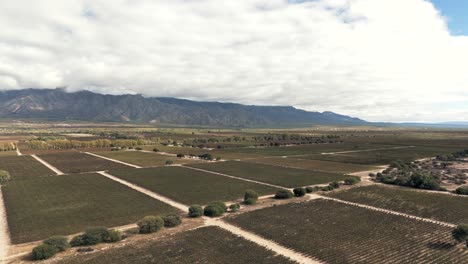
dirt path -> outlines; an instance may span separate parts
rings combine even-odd
[[[58,175],[62,175],[66,174],[62,172],[62,171],[48,163],[42,159],[37,156],[33,154],[33,155],[30,156],[32,157],[48,168],[53,171]]]
[[[10,243],[6,213],[5,205],[3,200],[3,196],[1,186],[0,187],[0,262],[1,264],[5,263],[8,250]]]
[[[135,168],[143,168],[140,166],[128,163],[118,160],[114,159],[99,155],[89,152],[82,152],[82,153],[97,157],[103,159],[118,163]]]
[[[285,158],[292,157],[301,157],[305,156],[322,155],[330,155],[341,154],[354,153],[365,152],[383,150],[392,150],[397,149],[412,148],[416,146],[397,146],[399,147],[383,148],[370,149],[358,150],[343,151],[335,152],[326,152],[311,154],[302,154],[296,155],[280,156]],[[268,155],[267,157],[264,158],[268,158]]]
[[[355,206],[385,213],[395,215],[401,216],[413,219],[420,221],[427,222],[447,227],[454,228],[456,227],[456,225],[451,223],[444,222],[426,218],[416,216],[395,211],[380,208],[363,204],[356,203],[342,200],[334,198],[324,196],[320,196],[321,198],[349,205]]]
[[[179,165],[182,167],[198,171],[219,175],[225,177],[227,177],[244,181],[251,182],[259,184],[276,188],[290,190],[290,188],[288,188],[281,186],[271,184],[253,180],[247,179],[242,178],[226,174],[220,173],[202,169],[187,166]]]

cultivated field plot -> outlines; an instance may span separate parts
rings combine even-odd
[[[261,155],[232,152],[227,150],[217,149],[206,149],[187,147],[173,147],[158,145],[154,146],[145,146],[144,149],[152,151],[155,148],[162,152],[174,154],[195,155],[202,155],[208,153],[212,155],[214,159],[215,158],[219,157],[225,160],[239,160],[255,158],[259,158],[264,157]]]
[[[281,186],[293,188],[294,187],[328,183],[329,182],[344,180],[346,177],[341,174],[330,173],[324,172],[298,169],[281,167],[262,164],[257,164],[245,162],[231,161],[223,162],[197,164],[193,164],[189,166],[215,172],[217,172],[239,177]]]
[[[426,218],[430,218],[456,224],[468,223],[468,197],[434,193],[430,193],[408,189],[379,186],[364,186],[330,193],[326,195],[328,196],[348,201],[365,204],[373,206],[401,212]]]
[[[197,263],[201,264],[222,263],[248,263],[283,264],[294,263],[287,259],[259,246],[254,243],[232,234],[217,227],[204,227],[163,238],[156,241],[152,241],[136,244],[131,244],[124,247],[115,248],[105,251],[71,257],[63,260],[57,263],[64,264],[76,264],[80,263],[97,264],[103,264],[112,263],[116,264],[137,263],[153,263],[164,264]]]
[[[267,208],[243,214],[231,218],[227,221],[298,251],[315,257],[327,263],[465,263],[468,258],[468,250],[461,249],[455,246],[451,234],[452,229],[434,224],[415,220],[400,216],[392,215],[321,199],[299,204],[291,204]]]
[[[11,156],[9,157],[0,157],[0,170],[4,170],[9,172],[11,176],[12,180],[18,180],[34,178],[45,176],[55,175],[55,173],[30,156]]]
[[[333,162],[316,160],[312,160],[295,158],[270,157],[268,158],[254,159],[248,160],[248,162],[288,167],[302,169],[322,171],[328,172],[339,173],[349,173],[363,171],[367,171],[376,169],[379,167],[365,165],[346,163]]]
[[[107,160],[101,158],[78,152],[72,151],[74,152],[67,152],[51,154],[40,155],[39,157],[59,169],[65,173],[77,173],[99,171],[104,171],[112,169],[119,169],[130,168],[127,166],[122,164]]]
[[[162,167],[136,169],[117,170],[109,172],[115,176],[180,202],[188,205],[193,204],[206,204],[210,202],[218,200],[225,201],[231,201],[243,197],[246,189],[253,189],[261,195],[274,194],[277,190],[276,188],[217,175],[193,170],[186,168],[174,166]]]
[[[162,154],[144,152],[136,151],[107,151],[105,152],[93,152],[99,155],[118,160],[128,163],[133,164],[144,167],[155,166],[160,166],[165,165],[166,160],[170,160],[174,162],[174,164],[184,164],[202,162],[202,161],[198,159],[182,158],[178,158],[166,155],[160,155]]]
[[[133,223],[146,215],[173,212],[175,209],[122,185],[97,174],[81,174],[79,175],[69,175],[50,177],[44,177],[32,180],[12,181],[2,188],[12,242],[15,244],[39,240],[52,235],[62,235],[78,233],[91,226],[106,226],[111,227]]]

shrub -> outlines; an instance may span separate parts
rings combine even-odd
[[[301,197],[305,196],[306,192],[305,188],[294,188],[293,191],[295,196],[297,197]]]
[[[205,216],[214,217],[222,216],[225,211],[220,206],[213,204],[209,204],[211,205],[206,206],[203,211]]]
[[[103,238],[103,242],[108,243],[112,243],[117,242],[122,240],[122,234],[120,231],[111,229],[107,231],[107,235],[106,233]]]
[[[153,148],[153,152],[159,152],[159,149],[155,148]]]
[[[180,225],[182,222],[181,217],[177,214],[169,214],[163,217],[162,217],[164,224],[165,227],[174,227]]]
[[[183,154],[179,153],[178,155],[177,153],[177,158],[183,158],[186,156]]]
[[[142,151],[140,150],[144,150],[140,147],[136,147],[135,150]]]
[[[7,181],[9,181],[11,177],[10,176],[10,175],[8,171],[0,170],[0,185],[4,185]]]
[[[174,163],[173,160],[166,160],[165,163],[165,165],[172,165]]]
[[[452,235],[455,240],[459,242],[465,242],[467,247],[468,247],[468,225],[466,224],[465,224],[457,226],[452,232]]]
[[[67,238],[63,236],[53,236],[43,241],[44,244],[47,244],[56,247],[58,251],[64,251],[69,248],[70,248],[70,245]]]
[[[142,219],[137,224],[139,228],[139,233],[144,234],[152,233],[158,231],[164,227],[164,222],[162,218],[158,216],[147,216]]]
[[[456,194],[463,195],[468,195],[468,187],[460,187],[456,189],[455,192]]]
[[[334,189],[333,187],[329,185],[330,186],[321,187],[320,190],[323,191],[330,191]]]
[[[73,248],[74,247],[85,245],[85,238],[84,234],[82,234],[77,236],[76,236],[71,239],[70,244]]]
[[[278,190],[274,197],[276,199],[288,199],[293,197],[293,193],[291,191],[287,190]]]
[[[246,191],[244,195],[244,203],[250,205],[255,204],[258,199],[258,194],[253,190],[246,190]]]
[[[358,177],[349,177],[345,179],[344,182],[345,185],[352,185],[356,184],[360,182],[360,178]]]
[[[227,207],[225,203],[221,201],[215,201],[213,202],[212,202],[208,205],[212,205],[217,206],[221,208],[223,213],[227,211]]]
[[[340,184],[339,183],[335,181],[335,182],[330,183],[329,186],[333,188],[334,189],[341,187],[340,186]]]
[[[49,258],[55,255],[59,250],[58,248],[52,245],[48,244],[41,244],[41,245],[34,247],[32,251],[32,256],[33,260],[44,260]]]
[[[310,186],[305,188],[307,194],[308,193],[312,193],[316,191],[317,190],[313,187]]]
[[[199,155],[199,158],[206,160],[213,160],[213,156],[211,154],[207,153],[201,155]]]
[[[107,228],[103,227],[93,227],[88,229],[83,234],[76,236],[69,242],[72,247],[90,245],[95,245],[106,241],[104,240],[109,238],[109,231]]]
[[[240,205],[236,203],[232,204],[229,206],[229,208],[231,212],[235,212],[239,210],[240,209]]]
[[[191,205],[189,208],[189,214],[188,212],[189,217],[195,218],[193,217],[199,217],[203,215],[203,209],[200,205],[194,204],[196,205]]]

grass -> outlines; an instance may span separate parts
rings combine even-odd
[[[12,180],[18,180],[35,178],[45,176],[55,175],[55,173],[46,167],[30,156],[11,156],[9,157],[0,157],[0,169],[7,171],[10,173]]]
[[[138,169],[131,169],[111,171],[111,174],[140,186],[168,197],[174,200],[188,205],[193,204],[206,204],[214,200],[231,201],[243,197],[245,190],[252,189],[256,191],[261,195],[271,194],[275,193],[278,189],[267,186],[212,174],[175,166],[169,166],[167,167],[162,167]]]
[[[313,256],[326,263],[441,263],[465,263],[468,258],[468,251],[454,246],[454,241],[451,237],[451,228],[398,216],[320,199],[299,204],[295,203],[263,209],[239,215],[228,219],[229,222],[305,254]]]
[[[127,166],[122,164],[107,160],[101,158],[78,152],[73,151],[71,152],[66,152],[51,154],[46,154],[38,156],[52,165],[56,167],[65,173],[78,173],[100,171],[104,171],[112,169],[119,169],[130,168]]]
[[[81,174],[39,178],[32,180],[12,181],[2,188],[11,238],[14,244],[29,242],[43,239],[53,235],[64,235],[78,233],[91,226],[106,226],[111,227],[134,223],[145,215],[167,213],[176,210],[171,207],[97,174]]]
[[[197,229],[180,233],[154,241],[146,241],[138,244],[134,243],[126,246],[89,254],[84,254],[67,258],[58,262],[61,264],[76,264],[80,263],[97,264],[103,264],[112,263],[116,264],[137,263],[182,264],[195,263],[252,263],[285,264],[293,262],[241,237],[232,234],[217,227],[203,227]]]
[[[372,166],[356,164],[335,162],[314,160],[310,160],[297,158],[290,158],[272,157],[267,158],[257,159],[248,160],[248,162],[288,167],[301,169],[322,171],[336,173],[343,173],[343,174],[362,171],[367,171],[372,170],[377,168],[376,166]]]
[[[348,201],[365,204],[373,206],[401,212],[426,218],[430,218],[456,224],[468,223],[468,197],[459,196],[455,196],[444,194],[430,193],[406,189],[381,186],[364,186],[341,191],[329,193],[328,196]]]
[[[189,166],[239,177],[263,182],[276,185],[293,188],[294,187],[321,184],[330,182],[344,180],[345,176],[341,174],[323,172],[289,168],[268,165],[234,161],[229,161],[227,162],[222,162],[198,164],[193,164]]]
[[[165,165],[166,160],[172,160],[176,164],[181,164],[201,162],[197,159],[183,158],[179,158],[171,156],[154,153],[143,152],[137,151],[106,151],[104,152],[95,152],[96,154],[104,156],[110,158],[133,164],[144,167],[155,166],[160,166]]]

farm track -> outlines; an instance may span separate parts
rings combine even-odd
[[[1,186],[0,187],[0,264],[6,263],[5,262],[6,258],[9,246],[11,245],[10,241],[8,229],[8,228],[5,205],[3,200],[3,196]]]
[[[80,152],[86,154],[103,159],[117,163],[121,164],[135,168],[143,168],[140,166],[128,163],[118,160],[114,159],[99,155],[89,152]]]
[[[62,172],[62,171],[55,167],[50,164],[37,156],[33,154],[33,155],[30,156],[32,157],[45,166],[54,172],[58,175],[62,175],[66,174]]]

